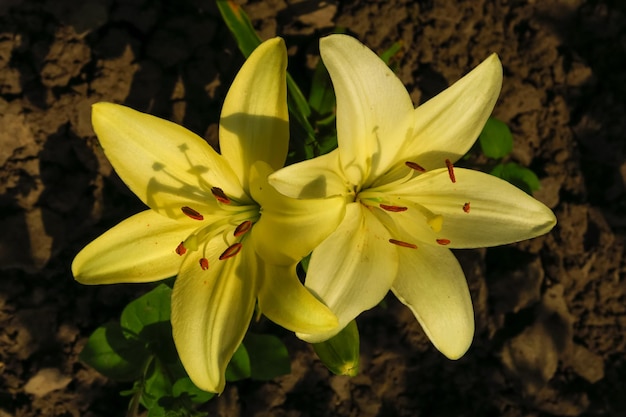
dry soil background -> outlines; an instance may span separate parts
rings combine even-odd
[[[494,114],[511,125],[516,141],[512,159],[538,172],[543,187],[535,196],[555,210],[559,223],[549,236],[502,248],[458,252],[472,289],[478,328],[473,346],[463,360],[450,362],[432,348],[409,311],[390,296],[387,306],[361,315],[362,373],[353,379],[329,375],[305,344],[284,333],[293,358],[293,374],[265,383],[250,381],[232,384],[209,407],[211,415],[230,416],[626,416],[626,283],[624,245],[626,226],[626,111],[626,3],[620,0],[530,0],[252,1],[242,3],[264,38],[281,34],[289,44],[291,72],[301,81],[309,79],[318,38],[340,25],[379,53],[398,40],[404,41],[398,72],[417,104],[435,94],[493,52],[499,53],[504,67],[504,87]],[[114,223],[141,209],[141,205],[117,178],[99,148],[90,125],[90,104],[101,100],[114,101],[179,122],[214,143],[221,102],[242,59],[210,0],[0,0],[0,416],[122,416],[126,405],[117,393],[129,386],[112,383],[77,361],[77,356],[93,328],[117,317],[126,302],[149,287],[131,286],[85,287],[73,282],[68,266],[79,249]]]

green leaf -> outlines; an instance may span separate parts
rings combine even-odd
[[[172,392],[174,397],[182,397],[187,395],[192,402],[196,404],[201,404],[205,403],[214,397],[214,393],[204,391],[200,389],[193,383],[189,377],[184,377],[177,380],[174,384],[172,388]]]
[[[217,5],[224,21],[236,40],[239,48],[243,55],[247,58],[261,42],[261,40],[252,25],[248,17],[239,5],[232,1],[226,0],[218,0]]]
[[[287,73],[288,103],[288,107],[292,114],[304,129],[310,139],[315,140],[315,132],[308,119],[311,114],[311,110],[307,101],[302,92],[289,73]]]
[[[494,167],[490,173],[490,174],[505,180],[531,195],[535,191],[540,190],[540,181],[534,172],[527,168],[513,162],[510,162],[505,164],[500,164]]]
[[[248,333],[244,340],[246,346],[250,357],[251,378],[258,380],[269,380],[281,375],[287,374],[291,372],[291,365],[289,355],[286,347],[279,338],[273,335]]]
[[[122,381],[129,381],[138,378],[141,374],[143,365],[148,352],[143,343],[135,339],[129,339],[125,337],[121,327],[116,323],[109,323],[96,329],[89,338],[87,343],[79,355],[80,360],[91,366],[99,372],[109,378]]]
[[[311,108],[317,112],[317,114],[321,116],[332,115],[332,120],[334,120],[334,112],[336,100],[330,77],[321,59],[320,59],[317,64],[313,74],[312,82],[308,101]]]
[[[393,45],[379,55],[382,61],[389,66],[392,59],[395,56],[400,52],[403,46],[403,42],[401,41],[396,41]]]
[[[509,154],[513,148],[513,137],[509,128],[505,123],[491,116],[486,123],[479,137],[479,141],[482,151],[488,158],[499,159]]]
[[[232,382],[250,377],[251,374],[250,361],[246,347],[242,343],[235,352],[228,365],[226,370],[225,377],[227,381]]]
[[[167,322],[170,320],[171,306],[171,288],[163,284],[161,284],[149,292],[128,304],[122,312],[121,321],[122,327],[138,336],[146,326],[152,324],[160,322]]]
[[[338,375],[343,375],[354,376],[358,374],[359,368],[360,340],[358,329],[355,320],[352,320],[342,331],[332,338],[324,342],[313,344],[313,347],[318,356],[331,372]]]

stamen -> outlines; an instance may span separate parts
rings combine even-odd
[[[383,204],[379,204],[379,206],[383,209],[387,211],[394,212],[403,212],[409,209],[407,207],[397,206],[387,205]]]
[[[224,260],[232,257],[238,254],[242,248],[242,244],[240,243],[235,243],[229,247],[220,255],[219,260]]]
[[[199,261],[200,266],[202,270],[208,270],[209,266],[209,262],[207,258],[201,258]]]
[[[184,255],[187,251],[187,250],[184,245],[182,241],[177,247],[175,251],[179,256],[180,256]]]
[[[389,243],[403,247],[414,249],[417,249],[417,245],[410,243],[393,239],[389,239]]]
[[[463,210],[465,213],[469,213],[470,211],[470,202],[465,202],[463,206]]]
[[[426,172],[426,169],[414,162],[410,161],[406,161],[405,164],[408,167],[419,172]]]
[[[195,220],[199,220],[200,221],[204,219],[203,215],[198,212],[195,210],[187,206],[183,206],[181,209],[184,214],[190,218]]]
[[[215,187],[211,187],[211,191],[214,197],[221,203],[226,204],[230,204],[230,200],[226,195],[221,188]]]
[[[436,242],[441,245],[446,245],[450,244],[451,241],[448,239],[436,239]]]
[[[252,222],[248,220],[246,220],[238,226],[237,227],[234,232],[234,236],[237,237],[242,235],[248,232],[252,227]]]
[[[446,159],[445,162],[448,170],[449,176],[453,184],[454,183],[456,182],[455,174],[454,173],[453,166],[452,162],[448,159]]]

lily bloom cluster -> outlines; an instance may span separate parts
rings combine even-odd
[[[474,333],[473,309],[463,272],[449,249],[499,245],[530,238],[549,232],[556,222],[551,210],[507,183],[489,175],[452,166],[474,142],[492,110],[500,90],[502,72],[498,57],[492,56],[451,87],[415,110],[402,83],[375,54],[351,37],[334,34],[321,40],[320,51],[336,90],[338,149],[324,156],[283,168],[288,148],[288,114],[286,100],[286,48],[279,37],[262,43],[248,58],[233,83],[224,102],[219,129],[221,155],[214,151],[204,140],[176,124],[114,104],[100,102],[93,107],[93,126],[105,153],[121,179],[150,208],[122,222],[82,249],[71,266],[76,280],[86,284],[157,281],[177,275],[171,299],[173,337],[183,365],[198,388],[215,392],[223,391],[225,368],[244,336],[255,309],[308,342],[319,342],[332,337],[363,311],[377,305],[390,289],[412,310],[435,346],[449,358],[459,358],[468,348]],[[304,287],[294,271],[298,261],[312,252]]]

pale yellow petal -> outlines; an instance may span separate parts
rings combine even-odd
[[[445,167],[445,159],[455,162],[469,150],[478,137],[488,118],[491,114],[500,92],[502,81],[502,67],[497,55],[493,54],[465,76],[448,88],[425,103],[416,108],[414,117],[415,122],[412,140],[407,142],[401,153],[406,159],[417,163],[428,170],[438,168]]]
[[[304,284],[329,307],[338,316],[339,326],[332,331],[313,334],[297,334],[300,338],[312,343],[321,342],[335,335],[352,320],[362,312],[376,306],[386,295],[396,277],[398,266],[398,258],[397,247],[389,242],[390,235],[383,225],[371,214],[369,210],[357,202],[347,205],[345,218],[339,226],[312,254],[306,279]]]
[[[448,249],[423,245],[416,250],[406,249],[399,249],[400,266],[398,270],[398,276],[394,282],[392,290],[401,301],[410,308],[435,347],[450,359],[458,359],[466,352],[472,341],[474,333],[474,314],[467,282],[458,261]]]
[[[269,183],[281,193],[287,196],[295,198],[321,198],[338,195],[345,195],[349,192],[350,184],[343,176],[339,161],[339,151],[335,150],[327,154],[308,160],[285,167],[273,173],[269,177]]]
[[[528,239],[542,235],[550,231],[556,223],[556,218],[551,210],[543,204],[509,183],[493,176],[477,171],[459,168],[454,169],[456,182],[452,183],[446,169],[435,170],[424,174],[400,186],[394,188],[393,193],[404,197],[422,205],[432,212],[442,216],[442,224],[436,238],[449,240],[448,248],[465,248],[486,247],[506,244]]]
[[[106,284],[128,282],[148,282],[161,280],[176,275],[182,263],[182,258],[174,252],[180,243],[199,226],[187,222],[181,223],[161,215],[151,210],[146,210],[123,221],[93,241],[77,254],[72,264],[72,272],[76,280],[84,284]]]
[[[217,206],[210,191],[211,187],[219,187],[230,197],[248,202],[237,178],[224,159],[211,148],[203,139],[177,124],[118,105],[104,102],[93,105],[92,118],[93,126],[106,155],[120,177],[132,191],[149,207],[172,218],[183,217],[180,207],[192,205],[214,211]]]
[[[253,163],[260,160],[266,162],[275,170],[283,166],[287,155],[289,136],[286,79],[287,54],[284,42],[281,38],[274,38],[264,42],[256,48],[244,64],[233,82],[225,100],[220,119],[220,148],[223,156],[227,159],[247,191],[249,170]]]
[[[279,193],[267,183],[267,175],[271,172],[271,168],[266,164],[259,162],[252,167],[251,184],[251,194],[254,199],[262,208],[260,220],[254,225],[251,237],[257,252],[266,261],[274,264],[289,265],[296,263],[312,252],[314,248],[333,232],[342,219],[345,211],[345,201],[342,196],[338,196],[321,199],[298,200],[287,197]]]
[[[335,328],[338,324],[336,316],[321,302],[314,297],[300,282],[295,272],[295,264],[286,266],[276,266],[265,264],[263,281],[258,296],[259,309],[263,314],[276,323],[289,330],[297,332],[311,333],[324,332]]]
[[[243,339],[253,314],[257,289],[256,280],[256,260],[252,248],[244,247],[240,253],[231,258],[219,260],[219,254],[224,250],[222,239],[218,238],[212,241],[207,248],[206,253],[194,252],[187,256],[175,283],[172,295],[172,322],[173,336],[180,359],[191,380],[200,388],[207,391],[221,393],[225,385],[225,372],[227,365]],[[203,254],[208,260],[209,266],[208,270],[202,270],[198,262]]]
[[[346,177],[352,184],[367,186],[396,162],[396,155],[410,135],[413,122],[413,105],[409,95],[402,83],[386,64],[374,53],[354,38],[346,35],[332,35],[320,40],[320,54],[332,80],[337,102],[337,132],[341,164]]]

